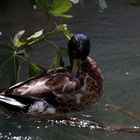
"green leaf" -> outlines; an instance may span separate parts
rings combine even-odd
[[[68,25],[66,24],[61,24],[57,26],[56,31],[62,32],[67,39],[69,39],[75,34],[70,33],[68,30]]]
[[[53,15],[56,16],[62,17],[65,18],[72,18],[73,16],[72,15],[64,14],[57,14],[52,12]]]
[[[67,18],[71,18],[73,16],[65,14],[72,6],[72,3],[68,0],[53,0],[53,2],[51,6],[50,7],[48,12],[55,16],[59,16]]]
[[[49,1],[47,0],[35,0],[38,6],[42,7],[44,10],[44,12],[45,10],[47,14],[48,13],[50,9],[50,4],[51,6],[52,0]],[[51,1],[51,3],[50,2]]]
[[[68,49],[66,48],[61,48],[60,47],[59,52],[62,57],[67,57],[68,55]]]
[[[43,29],[41,30],[34,33],[34,34],[27,38],[27,40],[35,39],[39,37],[43,34]]]
[[[32,47],[29,45],[24,45],[26,46],[22,46],[16,49],[16,54],[19,55],[20,55],[24,56],[29,54],[30,51],[31,53]]]
[[[0,70],[1,74],[0,72],[1,75],[5,75],[6,77],[6,74],[9,78],[11,85],[15,84],[17,82],[19,71],[19,66],[20,68],[19,62],[16,56],[16,55],[12,49],[12,48],[9,47],[5,45],[0,44]]]
[[[45,69],[39,65],[35,63],[30,61],[28,64],[28,68],[29,74],[30,76],[34,76],[41,73],[45,71]]]
[[[68,52],[67,48],[60,48],[57,52],[56,56],[55,56],[53,61],[50,67],[51,68],[64,67],[65,63],[64,65],[63,57],[67,57],[68,56]]]
[[[62,66],[63,68],[64,64],[62,57],[59,53],[57,53],[53,60],[53,61],[50,67],[51,69],[54,68],[61,67]]]
[[[12,41],[13,41],[13,45],[16,47],[19,47],[25,44],[25,42],[21,42],[20,40],[25,32],[25,30],[21,30],[23,31],[20,31],[16,34],[15,35]]]
[[[130,4],[133,6],[139,6],[140,4],[140,0],[130,0]]]
[[[67,18],[71,18],[73,16],[65,14],[72,6],[72,2],[69,1],[71,0],[35,0],[37,4],[43,8],[46,12],[47,13],[49,13],[53,15],[54,16],[58,16]]]

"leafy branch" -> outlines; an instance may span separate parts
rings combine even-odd
[[[23,38],[23,36],[25,32],[23,29],[23,31],[19,31],[14,37],[12,41],[13,43],[13,47],[1,44],[0,45],[0,67],[1,72],[8,75],[11,82],[11,84],[12,84],[16,83],[18,79],[21,66],[21,61],[24,61],[28,66],[29,75],[32,76],[40,73],[44,71],[45,69],[38,64],[35,63],[30,60],[29,53],[33,50],[32,46],[42,41],[47,40],[50,42],[48,38],[56,34],[61,34],[68,39],[73,35],[69,32],[66,24],[62,24],[62,25],[57,26],[54,30],[46,32],[43,32],[43,30],[41,30],[26,38]],[[60,66],[61,62],[62,59],[54,59],[53,65],[51,65],[51,68]],[[63,57],[62,48],[57,47],[57,53],[56,57],[62,58]],[[54,43],[53,44],[54,46]],[[11,67],[8,67],[9,66]]]
[[[2,75],[6,75],[9,79],[11,85],[15,84],[18,80],[21,68],[22,68],[22,62],[23,62],[27,65],[28,69],[29,76],[33,76],[42,72],[46,69],[34,62],[30,60],[30,53],[33,49],[33,46],[38,44],[38,43],[47,41],[52,44],[55,48],[57,53],[50,67],[51,68],[55,68],[59,66],[64,66],[63,57],[67,57],[67,48],[59,48],[55,43],[50,40],[49,41],[49,37],[57,34],[62,34],[66,39],[70,39],[73,34],[68,31],[68,25],[64,24],[60,24],[60,25],[55,24],[55,26],[51,31],[49,28],[47,32],[43,29],[39,31],[34,33],[30,36],[26,37],[24,37],[25,33],[25,30],[20,31],[14,36],[12,40],[13,44],[14,45],[10,46],[4,44],[0,44],[0,74]],[[81,0],[26,0],[30,5],[31,7],[35,9],[35,10],[39,8],[43,10],[46,14],[47,15],[49,20],[54,23],[56,22],[51,19],[52,15],[54,17],[68,18],[72,18],[73,16],[69,14],[68,13],[73,4],[77,4]],[[98,4],[101,9],[105,9],[106,5],[105,0],[98,0]]]

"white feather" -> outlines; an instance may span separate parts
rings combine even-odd
[[[0,95],[0,101],[6,103],[10,105],[17,106],[21,108],[25,107],[26,105],[23,104],[16,100],[12,98]]]

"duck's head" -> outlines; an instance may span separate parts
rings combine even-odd
[[[82,34],[74,34],[76,35],[72,36],[68,44],[68,49],[69,57],[72,68],[72,73],[76,76],[78,74],[79,68],[81,64],[85,59],[86,61],[86,59],[89,54],[90,50],[90,41],[88,37],[86,35]]]

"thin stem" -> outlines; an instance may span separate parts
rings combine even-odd
[[[53,31],[44,33],[44,34],[32,41],[28,41],[23,45],[25,46],[30,45],[31,46],[41,41],[42,41],[49,36],[54,34],[58,31],[55,30]]]
[[[1,67],[7,63],[8,63],[8,62],[13,56],[12,54],[5,62],[0,65],[0,67]]]
[[[57,43],[55,43],[50,40],[44,39],[55,47],[58,52],[59,50],[59,49],[57,45],[55,44]]]
[[[17,55],[17,57],[24,61],[28,63],[30,61],[24,57],[20,56],[22,55]]]

